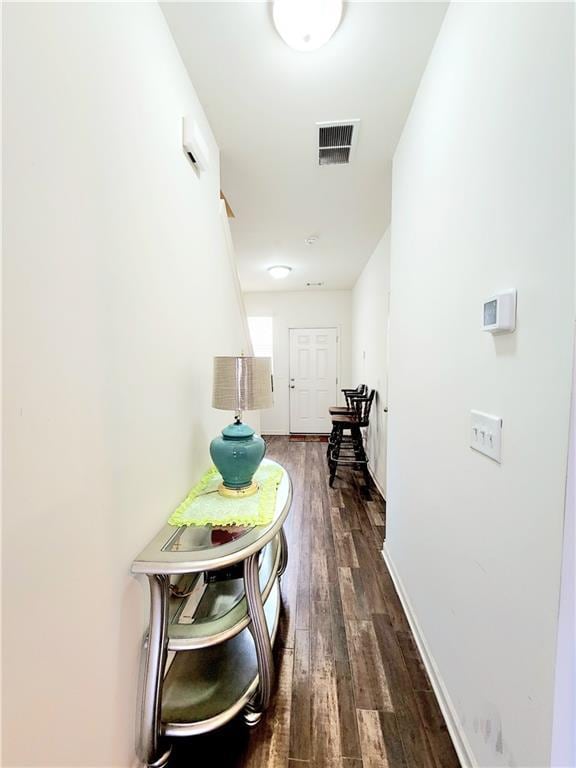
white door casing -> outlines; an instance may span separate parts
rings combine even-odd
[[[338,332],[336,328],[290,328],[290,433],[329,433],[332,428],[328,408],[337,403],[337,378],[338,374],[337,353]]]

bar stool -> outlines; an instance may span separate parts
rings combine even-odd
[[[368,388],[365,384],[361,384],[355,389],[342,389],[341,391],[344,393],[347,405],[342,407],[340,406],[333,406],[329,408],[329,412],[332,417],[348,415],[349,416],[356,416],[357,412],[354,403],[356,398],[366,397],[368,394]],[[327,459],[329,462],[331,449],[335,441],[336,431],[333,418],[332,428],[327,447]]]
[[[345,397],[346,402],[346,406],[333,406],[329,407],[329,413],[332,417],[342,415],[354,415],[356,412],[354,405],[355,398],[366,396],[368,392],[368,387],[364,384],[360,384],[354,389],[349,389],[345,388],[341,390]],[[331,444],[330,440],[334,435],[334,425],[328,442],[326,455],[328,462],[330,458]]]
[[[328,463],[330,475],[329,484],[332,488],[338,466],[348,466],[354,469],[362,469],[367,485],[370,481],[370,476],[368,470],[368,460],[364,447],[362,429],[368,427],[371,407],[376,392],[372,389],[369,395],[353,397],[354,411],[350,414],[337,414],[332,417],[332,431],[329,439],[328,450]]]

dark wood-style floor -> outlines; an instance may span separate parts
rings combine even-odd
[[[380,552],[385,533],[385,504],[374,487],[366,487],[360,474],[341,469],[332,490],[327,486],[326,445],[318,442],[294,442],[285,437],[268,437],[268,456],[281,462],[290,472],[294,486],[294,500],[286,530],[290,548],[290,563],[282,581],[284,609],[276,645],[278,671],[277,690],[270,709],[259,726],[250,732],[239,720],[211,734],[177,742],[170,766],[214,766],[218,768],[443,768],[458,768],[459,764],[406,619]]]

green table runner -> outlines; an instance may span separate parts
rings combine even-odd
[[[222,481],[222,477],[214,466],[208,470],[170,517],[168,523],[173,526],[203,526],[207,525],[220,526],[230,525],[249,526],[267,525],[273,520],[275,508],[277,490],[283,475],[283,469],[276,464],[263,462],[255,474],[254,479],[260,485],[257,493],[249,497],[236,499],[221,496],[217,490]]]

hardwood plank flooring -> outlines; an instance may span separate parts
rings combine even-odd
[[[271,707],[255,730],[248,730],[239,718],[216,732],[195,738],[176,740],[169,768],[180,768],[191,765],[212,765],[221,768],[460,768],[457,758],[397,594],[380,552],[385,533],[385,503],[373,485],[367,486],[360,474],[340,469],[333,489],[329,488],[324,443],[310,441],[298,442],[276,436],[267,438],[269,457],[280,461],[291,474],[294,488],[293,506],[286,526],[290,560],[282,581],[283,609],[275,649],[278,677],[275,695]]]

